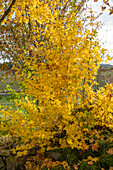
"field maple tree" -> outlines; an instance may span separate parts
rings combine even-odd
[[[18,151],[18,156],[25,155],[32,147],[39,147],[44,152],[46,148],[48,150],[58,147],[63,148],[68,147],[80,149],[88,149],[89,146],[85,143],[88,139],[87,135],[94,126],[106,126],[112,129],[113,127],[112,117],[113,105],[113,100],[112,93],[113,89],[112,85],[106,85],[106,88],[101,88],[95,93],[92,86],[95,84],[95,76],[102,60],[101,55],[107,51],[99,46],[99,42],[95,40],[97,24],[96,22],[91,22],[93,29],[91,30],[87,28],[84,30],[82,18],[77,17],[77,13],[82,9],[82,4],[75,1],[75,5],[68,0],[36,1],[22,0],[24,1],[17,0],[12,6],[10,1],[8,4],[10,9],[7,15],[2,11],[4,17],[1,17],[1,22],[3,21],[1,28],[10,28],[11,21],[13,21],[12,26],[12,31],[7,29],[5,33],[9,38],[9,43],[14,35],[14,39],[10,44],[13,63],[13,67],[12,70],[15,70],[16,77],[22,84],[22,90],[20,95],[21,99],[19,100],[15,99],[14,102],[16,107],[10,107],[6,111],[5,108],[1,109],[3,116],[1,120],[1,130],[6,132],[17,139],[16,151]],[[8,46],[8,41],[4,38],[2,43],[6,42],[6,45],[3,49],[4,53],[8,53],[6,46]],[[94,21],[93,14],[88,18]],[[15,17],[11,18],[14,12]],[[37,100],[39,104],[35,104]],[[93,134],[98,135],[94,131]],[[4,0],[2,4],[4,5]]]

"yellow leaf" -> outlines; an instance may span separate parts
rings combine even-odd
[[[112,168],[111,166],[109,170],[113,170],[113,166]]]
[[[74,170],[78,170],[78,165],[76,164],[73,165]]]
[[[105,61],[105,64],[109,63],[108,62],[107,58]]]
[[[98,144],[91,144],[92,148],[92,151],[97,151],[98,153],[98,146],[99,148]]]
[[[113,148],[112,148],[108,150],[107,153],[111,155],[113,155]]]
[[[87,150],[89,147],[90,146],[85,143],[82,144],[82,145],[85,150]]]
[[[89,161],[88,164],[91,165],[93,164],[93,161]]]
[[[105,11],[106,7],[103,7],[102,5],[102,11]]]
[[[92,161],[96,162],[100,159],[97,157],[96,157],[92,159],[94,160]]]

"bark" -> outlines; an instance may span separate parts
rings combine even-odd
[[[0,19],[0,26],[1,24],[6,17],[10,12],[13,5],[15,4],[16,0],[12,0],[12,2],[8,9],[5,11],[3,15]]]

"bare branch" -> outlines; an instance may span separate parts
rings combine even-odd
[[[12,7],[16,1],[17,0],[12,0],[12,2],[8,9],[5,11],[1,19],[0,20],[0,26],[1,24],[5,18],[10,12]]]

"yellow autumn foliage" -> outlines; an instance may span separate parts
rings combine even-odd
[[[105,50],[100,48],[99,43],[95,38],[94,30],[85,29],[84,32],[83,22],[76,16],[74,11],[68,7],[65,11],[65,5],[69,4],[67,0],[62,1],[58,0],[47,1],[49,0],[42,1],[36,0],[32,1],[28,0],[18,0],[14,5],[11,12],[15,11],[15,22],[20,23],[20,29],[23,24],[31,24],[30,36],[25,39],[25,47],[22,53],[18,56],[18,60],[14,58],[15,65],[13,68],[15,71],[17,79],[24,85],[21,94],[21,100],[15,99],[15,108],[5,110],[1,110],[3,116],[1,126],[1,131],[6,131],[15,138],[18,138],[17,142],[16,151],[18,151],[18,156],[27,154],[28,150],[37,146],[42,149],[42,151],[54,148],[58,142],[58,147],[63,148],[68,147],[80,149],[84,148],[87,137],[86,133],[90,131],[91,128],[97,125],[101,126],[105,125],[111,128],[113,126],[112,121],[113,101],[112,92],[113,88],[112,85],[106,85],[106,88],[102,88],[95,92],[94,93],[93,86],[95,83],[95,77],[100,64],[102,60],[101,56],[104,51]],[[22,61],[22,66],[18,61]],[[11,19],[11,13],[8,19]],[[38,100],[38,106],[36,103]]]

